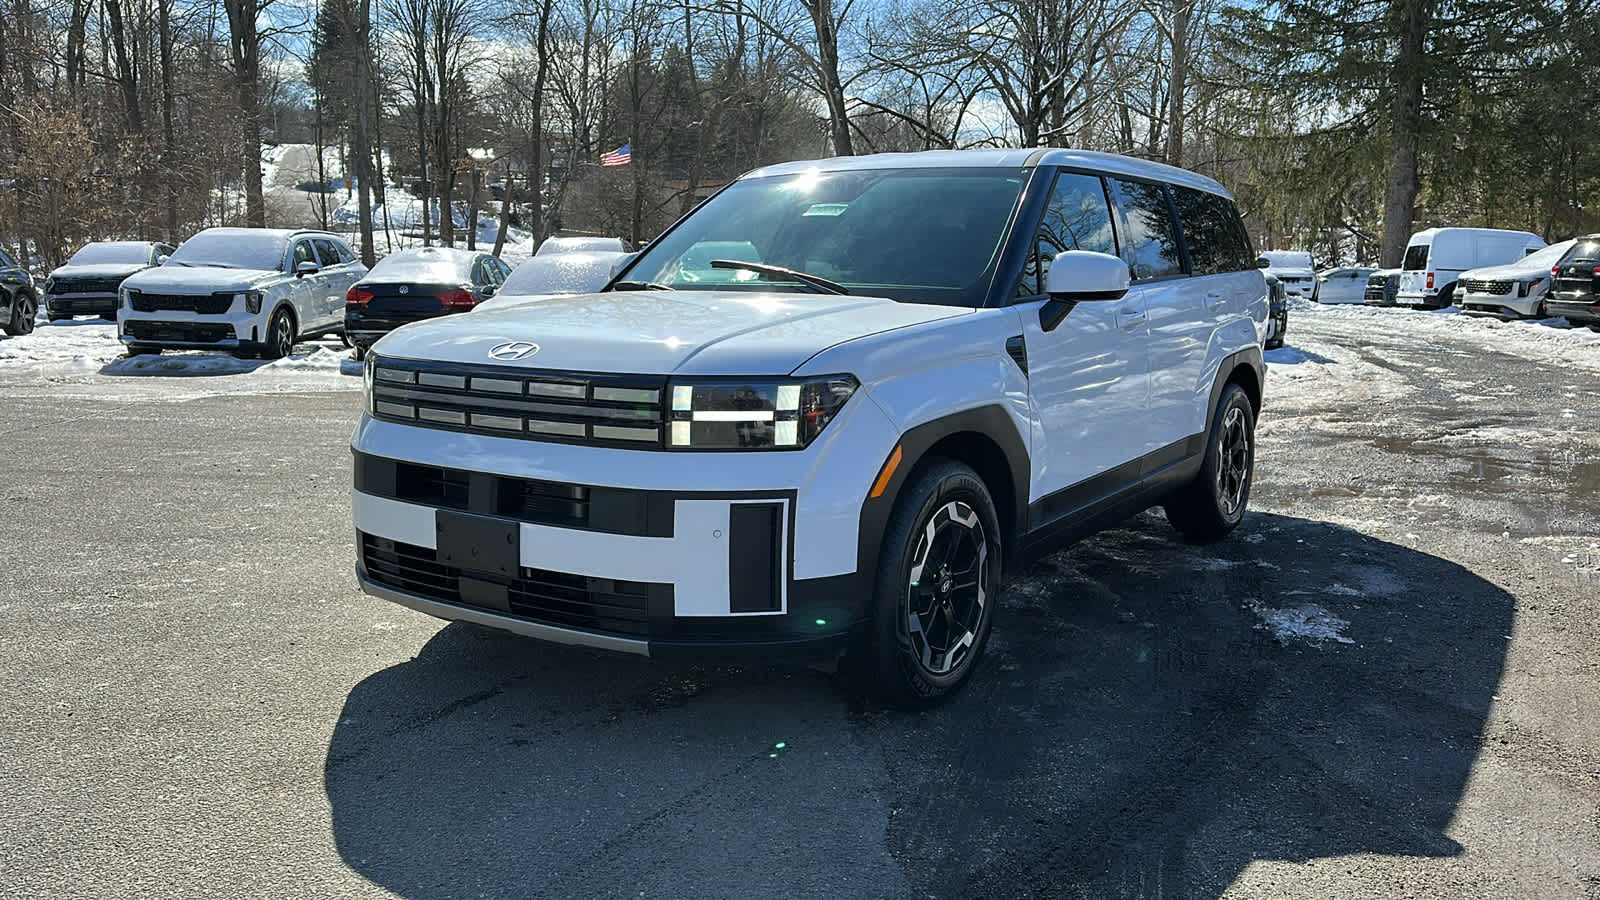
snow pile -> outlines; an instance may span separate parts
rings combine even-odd
[[[1504,353],[1533,361],[1561,367],[1574,366],[1600,371],[1600,334],[1584,328],[1574,328],[1561,318],[1515,321],[1463,315],[1453,308],[1438,312],[1422,312],[1396,307],[1370,307],[1359,305],[1326,306],[1300,301],[1291,304],[1290,339],[1294,334],[1295,314],[1319,316],[1319,324],[1371,334],[1376,338],[1419,344],[1467,344],[1481,350]]]
[[[121,356],[124,352],[122,344],[116,340],[116,324],[97,319],[63,321],[54,323],[39,322],[34,332],[24,336],[0,338],[0,370],[18,367],[41,367],[70,373],[98,371],[101,366]]]
[[[1303,603],[1284,608],[1273,608],[1253,600],[1248,606],[1261,620],[1255,627],[1272,633],[1279,643],[1287,644],[1293,641],[1303,641],[1313,646],[1321,646],[1327,643],[1354,644],[1353,640],[1342,633],[1351,624],[1346,620],[1337,617],[1321,606],[1311,603]]]

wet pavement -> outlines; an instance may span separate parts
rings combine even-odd
[[[1562,365],[1343,315],[1297,310],[1270,375],[1251,516],[1226,542],[1186,546],[1154,510],[1034,565],[1009,582],[985,665],[965,691],[942,709],[910,715],[863,704],[823,670],[671,666],[540,644],[435,620],[362,596],[352,588],[347,443],[360,398],[349,392],[204,396],[187,377],[175,402],[157,400],[162,379],[11,380],[0,374],[0,446],[21,463],[0,490],[0,544],[13,549],[0,576],[0,895],[806,896],[810,897],[1600,896],[1600,409],[1592,400],[1600,362]]]

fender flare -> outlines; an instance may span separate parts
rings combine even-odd
[[[1211,387],[1206,418],[1207,424],[1213,421],[1225,385],[1229,383],[1235,371],[1242,367],[1248,369],[1256,387],[1256,395],[1251,399],[1255,402],[1257,417],[1264,406],[1265,382],[1265,366],[1261,348],[1257,345],[1252,345],[1229,355],[1221,361]]]

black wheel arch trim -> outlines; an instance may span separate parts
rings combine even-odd
[[[867,498],[863,503],[859,519],[857,572],[869,576],[876,574],[884,534],[896,500],[918,466],[941,441],[962,434],[972,434],[993,444],[999,449],[1010,483],[1009,496],[999,496],[996,486],[989,484],[1001,522],[1001,543],[1006,546],[1025,530],[1030,482],[1030,458],[1026,444],[1005,407],[999,404],[990,404],[946,415],[915,426],[902,434],[899,441],[901,460],[880,496]]]
[[[1250,346],[1225,357],[1220,364],[1215,378],[1211,387],[1206,419],[1207,429],[1215,416],[1225,386],[1233,380],[1234,373],[1241,368],[1246,369],[1253,379],[1256,393],[1252,400],[1256,407],[1255,411],[1258,417],[1264,404],[1265,396],[1265,368],[1262,350],[1259,346]]]

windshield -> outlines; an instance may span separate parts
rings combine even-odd
[[[1313,267],[1312,257],[1309,253],[1301,251],[1266,251],[1261,254],[1267,261],[1269,266],[1273,268],[1304,268],[1309,269]]]
[[[149,244],[141,242],[99,242],[88,244],[72,255],[67,264],[73,265],[124,264],[148,264],[151,260],[151,248]]]
[[[983,303],[1025,176],[1020,169],[921,168],[800,173],[739,181],[712,198],[672,231],[646,248],[621,279],[686,289],[814,291],[814,286],[780,274],[712,266],[713,260],[740,260],[787,268],[838,283],[852,293],[888,297],[899,301],[975,307]]]
[[[1402,269],[1409,271],[1419,271],[1426,268],[1431,244],[1416,244],[1408,247],[1402,262]]]
[[[392,281],[422,284],[443,284],[470,283],[472,266],[476,255],[469,253],[461,253],[439,248],[425,248],[394,253],[377,262],[364,278],[366,282]]]
[[[183,243],[172,255],[167,264],[270,270],[277,270],[281,265],[286,248],[287,238],[279,233],[242,231],[201,232]]]

